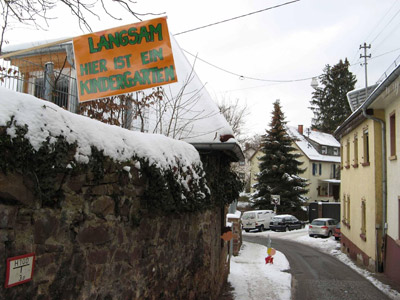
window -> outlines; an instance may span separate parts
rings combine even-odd
[[[343,223],[348,227],[350,227],[350,197],[348,194],[347,197],[344,193],[343,198]]]
[[[350,167],[350,139],[348,139],[346,143],[346,162],[345,167],[348,168]]]
[[[347,222],[350,226],[350,195],[347,195]]]
[[[364,197],[361,202],[361,235],[360,235],[363,240],[366,240],[366,202]]]
[[[322,165],[323,164],[319,163],[319,175],[322,175]]]
[[[239,174],[239,178],[242,180],[246,179],[245,178],[245,173],[240,172]]]
[[[394,111],[390,116],[390,157],[391,159],[395,159],[396,157],[396,117]]]
[[[52,96],[52,102],[56,104],[61,107],[68,108],[69,86],[69,81],[68,77],[60,77],[57,81],[55,87],[53,87]],[[45,82],[44,78],[36,78],[35,81],[34,92],[34,96],[39,98],[44,99],[45,95]]]
[[[354,153],[353,158],[354,156],[353,161],[353,167],[356,168],[358,167],[358,137],[356,133],[354,136],[353,144],[354,142]]]
[[[239,165],[242,166],[246,165],[245,164],[245,161],[239,161]]]
[[[43,98],[44,96],[44,78],[37,78],[35,79],[34,92],[34,96],[38,98]]]
[[[362,166],[366,166],[370,165],[369,148],[369,135],[368,128],[363,130],[363,155],[364,153],[363,162]]]
[[[318,164],[314,163],[312,165],[312,174],[315,176],[317,173],[317,165]]]
[[[335,156],[339,155],[339,149],[335,147],[334,149],[333,147],[333,153]]]
[[[342,169],[344,165],[343,150],[344,146],[342,143],[340,148],[341,163],[341,167]]]
[[[326,155],[327,153],[327,146],[322,146],[321,151],[321,153]]]

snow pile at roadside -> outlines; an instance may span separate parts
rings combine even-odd
[[[281,252],[276,251],[273,264],[265,264],[265,257],[267,257],[267,247],[256,244],[244,242],[238,256],[231,258],[230,271],[228,280],[234,289],[233,293],[236,300],[266,299],[283,300],[287,300],[291,299],[291,274],[285,271],[289,270],[289,264],[285,256]]]
[[[342,262],[350,267],[361,275],[367,279],[380,290],[390,297],[392,299],[400,299],[400,293],[394,290],[389,286],[381,282],[374,277],[372,273],[367,270],[363,269],[359,267],[345,254],[341,252],[340,248],[340,242],[335,241],[333,237],[325,239],[317,238],[312,238],[307,235],[299,238],[295,239],[295,241],[306,244],[313,247],[317,248],[326,253],[336,256]]]
[[[367,279],[380,290],[390,297],[392,299],[400,299],[400,293],[380,281],[373,276],[373,273],[359,267],[345,254],[341,252],[340,247],[340,242],[335,240],[334,237],[328,238],[321,238],[309,237],[308,232],[308,225],[304,229],[296,230],[288,232],[278,232],[268,231],[260,233],[256,232],[246,233],[242,233],[245,235],[251,235],[266,236],[270,235],[271,238],[275,238],[286,239],[305,244],[312,247],[316,248],[323,252],[327,253],[336,257],[345,264],[349,266],[361,275]]]

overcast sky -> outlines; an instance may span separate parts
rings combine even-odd
[[[195,66],[195,70],[213,98],[231,100],[239,99],[242,104],[248,106],[250,114],[247,119],[246,126],[248,134],[263,133],[271,120],[272,104],[276,99],[280,99],[288,124],[295,126],[302,124],[308,127],[311,123],[312,113],[308,106],[313,92],[310,78],[321,74],[326,64],[334,65],[347,57],[352,65],[350,69],[357,77],[357,88],[365,87],[364,67],[360,66],[360,53],[359,46],[365,42],[372,45],[367,54],[372,54],[372,59],[368,61],[368,84],[374,84],[400,54],[400,0],[301,0],[296,2],[209,27],[175,36],[177,41],[183,49],[218,67],[214,67],[198,59]],[[183,1],[173,0],[138,0],[132,8],[139,13],[166,13],[169,29],[173,34],[283,4],[290,1],[267,0],[263,1],[221,0]],[[54,38],[75,36],[84,34],[66,9],[56,9],[51,15],[58,18],[49,22],[50,28],[45,32],[15,28],[7,33],[6,38],[12,44]],[[94,32],[139,21],[112,5],[112,10],[124,20],[117,21],[101,14],[101,21],[91,17],[87,18]],[[255,79],[244,79],[231,73],[239,74]],[[271,82],[267,80],[292,81],[292,82]],[[144,20],[156,17],[149,15],[142,18]],[[193,57],[187,55],[189,60],[193,63]]]

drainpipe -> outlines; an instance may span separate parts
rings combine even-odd
[[[381,261],[378,261],[376,267],[378,272],[383,272],[384,264],[385,242],[386,229],[387,225],[386,226],[387,194],[387,186],[386,163],[386,129],[385,122],[380,119],[367,114],[366,107],[368,106],[364,106],[362,111],[365,118],[370,119],[381,124],[381,129],[382,141],[381,139],[382,147],[381,155],[382,165],[382,222],[381,226],[382,234],[382,238]],[[379,247],[377,242],[376,246],[377,255],[379,252]],[[377,227],[376,232],[380,229]]]

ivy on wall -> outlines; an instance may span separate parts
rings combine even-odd
[[[5,174],[15,172],[25,175],[32,180],[36,196],[42,206],[58,207],[64,198],[62,186],[69,176],[73,176],[81,174],[91,174],[90,178],[91,184],[101,181],[106,174],[107,166],[111,163],[115,165],[115,169],[122,174],[127,174],[121,170],[126,164],[114,162],[101,151],[92,147],[91,155],[87,164],[77,163],[74,158],[77,145],[68,143],[63,136],[49,137],[37,151],[32,146],[25,136],[28,131],[27,126],[19,126],[12,117],[5,127],[0,127],[0,171]],[[201,156],[204,166],[204,171],[198,166],[192,166],[193,169],[179,165],[166,170],[162,170],[154,165],[150,165],[147,159],[142,157],[131,157],[132,161],[140,162],[140,174],[145,185],[145,192],[141,198],[140,209],[150,210],[163,214],[203,211],[213,207],[221,207],[237,199],[243,186],[237,175],[230,170],[228,158],[220,153],[209,156],[205,155]],[[7,134],[7,129],[12,126],[15,130],[15,134],[11,136]],[[124,186],[126,178],[120,184]]]

